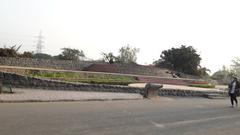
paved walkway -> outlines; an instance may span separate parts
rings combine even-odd
[[[203,88],[193,87],[178,85],[173,85],[163,84],[163,88],[166,89],[171,89],[186,90],[201,91],[223,91],[218,88]],[[136,84],[131,84],[128,86],[137,87],[141,87],[141,88],[145,87],[146,83],[134,83]]]
[[[47,90],[35,89],[14,89],[12,90],[16,93],[12,94],[0,94],[0,102],[26,102],[30,101],[35,102],[42,102],[61,101],[95,101],[114,100],[131,100],[140,99],[144,98],[140,94],[120,93],[100,92],[94,92],[66,91]]]
[[[143,99],[142,95],[138,94],[128,93],[121,93],[101,92],[93,92],[73,91],[61,91],[51,90],[31,89],[13,89],[14,93],[15,94],[0,94],[0,102],[30,102],[28,101],[37,102],[44,102],[65,101],[95,101],[116,100],[130,100]],[[185,86],[173,85],[168,85],[164,84],[162,88],[169,89],[187,90],[200,91],[221,91],[223,90],[216,89],[198,88]],[[130,86],[139,87],[144,87],[146,83],[139,83],[135,84],[131,84]]]

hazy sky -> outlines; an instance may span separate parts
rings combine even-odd
[[[224,65],[229,65],[234,57],[240,57],[240,7],[240,0],[0,0],[0,46],[6,45],[23,44],[22,50],[35,51],[36,37],[42,29],[45,43],[44,53],[55,54],[60,53],[60,48],[67,47],[82,49],[86,54],[90,58],[96,59],[101,57],[101,52],[113,52],[117,54],[120,47],[129,44],[130,46],[140,48],[138,56],[138,63],[143,64],[149,64],[158,59],[162,51],[174,47],[178,47],[182,45],[190,45],[197,49],[198,53],[200,53],[202,58],[202,66],[206,66],[213,71],[220,69]]]

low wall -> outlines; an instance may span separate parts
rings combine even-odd
[[[224,97],[227,97],[228,95],[228,93],[226,92],[214,92],[198,91],[187,90],[171,89],[160,89],[158,94],[160,95],[158,96],[173,96],[188,97],[208,97],[208,94],[220,94]]]
[[[92,84],[76,83],[62,82],[64,81],[48,80],[31,77],[28,77],[21,75],[10,73],[4,72],[0,72],[0,79],[3,79],[3,84],[7,85],[11,85],[12,87],[21,88],[28,88],[52,90],[62,90],[83,91],[104,92],[108,92],[129,93],[139,93],[143,95],[144,95],[145,89],[145,88],[134,87],[122,86],[111,85],[99,84]],[[160,89],[158,93],[160,97],[161,96],[171,96],[190,97],[206,97],[207,92],[201,91],[184,90],[174,89]],[[223,95],[227,95],[227,93],[223,93]]]
[[[131,93],[143,93],[144,89],[143,88],[139,88],[124,86],[111,85],[99,84],[94,84],[76,83],[72,83],[60,81],[52,80],[48,80],[31,77],[28,77],[21,75],[10,73],[4,72],[0,72],[1,75],[3,80],[3,84],[10,85],[13,87],[22,88],[33,88],[56,90],[67,90],[82,91],[86,91],[105,92],[112,92]]]
[[[206,95],[206,93],[199,91],[182,90],[175,89],[163,89],[159,90],[159,95],[162,96],[174,96],[189,97],[205,97]]]

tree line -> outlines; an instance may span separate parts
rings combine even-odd
[[[53,56],[45,53],[36,53],[28,51],[24,51],[23,53],[20,53],[19,50],[21,48],[21,44],[20,46],[14,45],[15,46],[7,47],[0,48],[0,57],[9,57],[22,58],[26,58],[43,59],[50,59],[67,60],[82,60],[80,59],[85,57],[85,56],[84,52],[81,50],[69,48],[61,48],[62,52],[58,55]]]
[[[19,46],[13,45],[15,46],[0,48],[0,57],[14,57],[25,58],[44,59],[48,59],[67,60],[75,60],[77,61],[86,59],[86,56],[83,50],[81,50],[73,48],[61,48],[61,53],[57,55],[53,56],[45,53],[37,53],[26,51],[25,51],[22,53],[19,52],[20,47],[21,49],[21,45]],[[137,54],[139,51],[139,49],[137,48],[133,48],[128,45],[127,46],[121,47],[119,50],[119,55],[116,56],[111,53],[102,53],[102,58],[100,59],[111,64],[114,63],[136,63],[137,58]]]

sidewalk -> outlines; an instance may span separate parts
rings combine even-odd
[[[142,95],[138,94],[124,93],[120,93],[100,92],[93,92],[73,91],[61,91],[51,90],[31,89],[13,89],[14,93],[15,94],[0,94],[0,102],[47,102],[66,101],[96,101],[115,100],[130,100],[143,99]]]
[[[204,88],[192,87],[180,85],[173,85],[163,84],[163,89],[173,89],[184,90],[199,91],[207,91],[205,92],[212,91],[221,92],[224,91],[219,89],[221,88]],[[144,88],[146,84],[147,83],[134,83],[136,84],[131,84],[128,86],[137,87]],[[222,89],[224,88],[226,87],[222,87]]]

